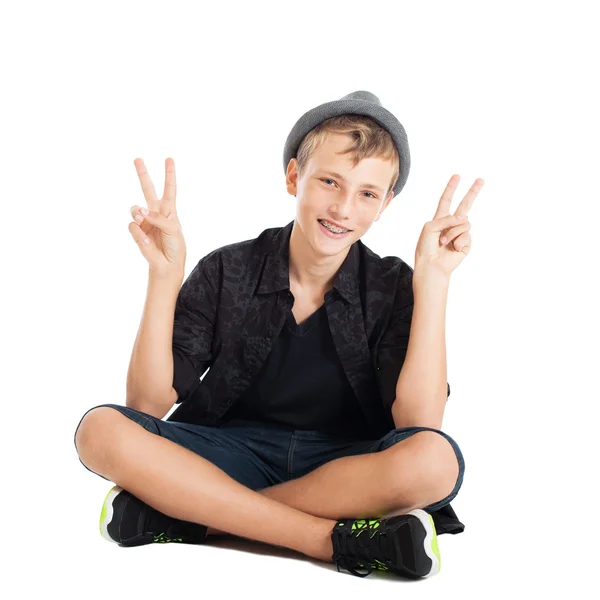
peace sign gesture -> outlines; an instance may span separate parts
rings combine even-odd
[[[160,275],[180,275],[184,270],[186,255],[186,247],[181,227],[176,210],[176,180],[174,160],[168,157],[165,162],[165,183],[163,197],[159,200],[149,174],[142,159],[134,159],[134,164],[138,175],[147,207],[133,205],[130,209],[131,217],[136,220],[129,223],[129,230],[149,264],[150,272]]]
[[[455,191],[460,180],[460,175],[452,175],[441,197],[433,220],[426,223],[417,244],[415,256],[415,269],[434,267],[448,277],[461,262],[468,253],[471,245],[471,238],[470,233],[471,225],[468,219],[468,214],[478,194],[485,182],[480,178],[476,179],[472,186],[458,206],[454,214],[450,214],[450,205]]]

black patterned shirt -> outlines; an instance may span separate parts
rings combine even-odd
[[[266,229],[256,238],[227,245],[212,251],[200,260],[183,283],[176,301],[173,337],[174,378],[173,385],[178,394],[177,408],[167,420],[201,424],[219,424],[227,412],[249,387],[265,361],[284,326],[293,302],[289,282],[289,241],[294,220],[286,226]],[[365,416],[365,426],[375,439],[395,428],[391,412],[398,377],[406,355],[413,309],[412,268],[396,256],[379,257],[361,241],[357,240],[351,247],[333,282],[333,289],[325,294],[327,316],[335,346],[344,371]]]
[[[178,394],[177,407],[166,420],[217,426],[227,420],[226,415],[251,388],[289,319],[293,299],[289,283],[289,242],[294,220],[284,227],[266,229],[255,238],[227,245],[212,251],[200,260],[183,283],[176,300],[172,346],[174,363],[173,386]],[[356,240],[332,282],[334,287],[325,294],[324,310],[340,364],[364,418],[366,437],[377,439],[396,428],[391,413],[398,377],[406,355],[413,309],[412,268],[396,256],[379,257],[360,240]],[[432,514],[438,533],[459,533],[465,529],[449,504]]]

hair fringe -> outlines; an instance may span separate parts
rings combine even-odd
[[[349,134],[353,140],[352,145],[337,154],[349,154],[355,168],[363,158],[376,157],[391,161],[396,172],[386,192],[385,197],[391,192],[399,177],[399,155],[390,133],[372,118],[365,115],[345,114],[329,118],[318,125],[307,134],[302,141],[297,152],[298,174],[301,175],[312,153],[323,144],[329,133]]]

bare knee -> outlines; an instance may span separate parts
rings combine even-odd
[[[414,433],[409,437],[387,450],[394,459],[397,472],[401,474],[405,473],[409,465],[413,476],[411,480],[415,496],[412,500],[421,502],[425,496],[428,500],[425,505],[434,503],[444,498],[452,492],[459,475],[459,466],[457,456],[450,442],[439,433],[427,430]],[[406,479],[403,474],[401,478],[402,483],[406,483]]]
[[[459,476],[459,462],[453,447],[447,438],[436,432],[426,430],[418,432],[412,436],[418,438],[419,456],[421,460],[421,471],[431,482],[439,497],[435,501],[441,500],[452,492]]]
[[[115,434],[130,420],[124,415],[111,407],[101,406],[92,409],[82,418],[75,435],[75,445],[81,461],[89,468],[97,472],[104,469],[110,457],[110,451],[114,446]]]

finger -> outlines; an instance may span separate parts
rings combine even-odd
[[[147,237],[140,227],[134,222],[129,222],[128,228],[132,236],[140,248],[145,257],[149,257],[150,256],[149,252],[152,246],[154,246],[151,239]]]
[[[133,161],[141,184],[142,190],[148,206],[149,207],[154,210],[158,210],[159,203],[154,186],[151,180],[148,172],[142,159],[138,158]]]
[[[441,197],[435,214],[433,218],[434,220],[450,214],[450,208],[453,196],[461,177],[457,174],[454,174],[450,179]]]
[[[177,221],[168,218],[161,214],[160,212],[147,209],[145,207],[141,207],[139,211],[135,213],[136,221],[138,216],[143,219],[139,223],[145,222],[151,226],[155,226],[162,231],[173,236],[177,232],[178,226]],[[147,214],[143,214],[145,210]]]
[[[167,216],[176,209],[176,177],[174,161],[172,158],[167,158],[165,162],[165,181],[163,198],[161,202],[165,204],[164,209],[161,205],[161,213]]]
[[[477,178],[455,211],[455,215],[466,215],[470,210],[479,192],[485,183],[483,179]]]
[[[144,216],[141,212],[141,208],[139,205],[135,205],[130,208],[130,214],[131,218],[135,220],[145,234],[152,228],[152,224],[145,220],[144,221]]]
[[[426,225],[430,231],[438,232],[453,226],[459,225],[468,221],[468,216],[466,215],[462,216],[460,215],[449,215],[444,217],[440,217],[433,221],[428,222]]]
[[[443,236],[440,237],[440,242],[442,245],[450,243],[463,233],[468,231],[472,228],[470,223],[466,223],[466,224],[450,228],[449,230],[444,232]]]
[[[466,232],[456,238],[453,243],[453,246],[456,251],[462,252],[467,255],[471,246],[471,236],[469,232]]]

